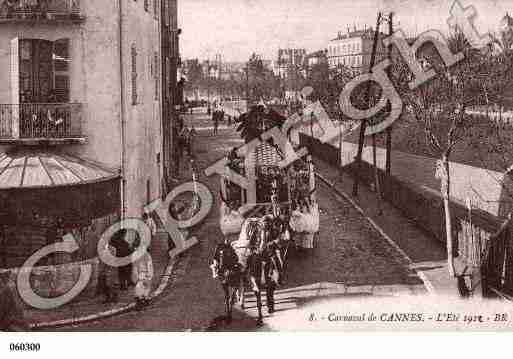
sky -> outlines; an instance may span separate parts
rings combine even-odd
[[[377,11],[394,11],[396,20],[396,29],[400,28],[408,34],[417,34],[428,29],[436,29],[446,33],[448,29],[447,22],[450,8],[454,0],[178,0],[178,11],[179,23],[182,30],[180,49],[183,59],[194,58],[213,59],[216,53],[221,53],[224,61],[246,61],[254,51],[269,60],[276,59],[278,48],[306,48],[308,52],[327,48],[329,40],[335,37],[339,31],[347,32],[347,26],[361,28],[365,25],[375,27]],[[477,10],[476,25],[480,32],[494,31],[506,11],[513,15],[513,0],[460,0],[463,6],[473,5]]]

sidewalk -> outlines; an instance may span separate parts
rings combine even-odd
[[[131,287],[127,290],[123,291],[117,290],[118,296],[118,302],[107,304],[103,303],[103,296],[96,296],[93,298],[85,298],[81,300],[73,301],[59,308],[50,310],[27,309],[24,313],[26,319],[30,324],[31,329],[36,329],[51,328],[78,324],[121,314],[135,309],[134,295],[134,287]],[[152,285],[152,298],[158,297],[168,284],[171,272],[175,263],[169,256],[167,248],[163,248],[164,241],[159,236],[164,235],[157,232],[157,236],[152,241],[151,252],[154,268],[154,275]],[[116,277],[112,280],[117,283],[117,271],[115,270],[113,274]]]
[[[315,169],[320,179],[331,187],[347,200],[352,202],[362,213],[391,244],[406,257],[411,264],[411,268],[415,270],[424,281],[428,290],[437,295],[455,295],[455,280],[449,277],[447,269],[445,245],[417,227],[414,222],[408,219],[397,209],[385,201],[381,202],[382,214],[378,216],[377,195],[362,183],[359,188],[359,196],[355,198],[351,197],[353,181],[352,177],[338,169],[317,158],[314,158]]]

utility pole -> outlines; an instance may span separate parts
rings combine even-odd
[[[390,177],[391,171],[391,164],[392,130],[392,126],[389,126],[386,131],[386,175]],[[389,30],[389,36],[393,35],[393,12],[390,12],[388,20]],[[392,57],[393,45],[390,43],[387,50],[387,56],[390,61],[392,61]],[[391,78],[391,67],[388,67],[387,71],[388,73],[388,78]]]
[[[211,111],[210,100],[210,62],[208,58],[207,61],[207,112],[210,116]]]
[[[249,111],[249,102],[250,98],[249,89],[249,61],[247,62],[246,71],[246,111]]]
[[[362,160],[363,150],[365,139],[365,133],[367,125],[367,119],[362,119],[361,121],[359,139],[358,150],[356,160],[356,174],[354,178],[353,189],[352,194],[354,197],[358,197],[359,178],[361,171],[361,164]],[[377,46],[379,38],[379,30],[381,22],[382,17],[382,13],[379,11],[376,23],[376,28],[375,33],[369,68],[369,73],[372,73],[372,69],[375,65]],[[365,96],[365,103],[369,104],[370,100],[371,83],[369,80]]]

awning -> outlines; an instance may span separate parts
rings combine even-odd
[[[11,189],[16,189],[67,186],[102,182],[119,177],[119,174],[82,159],[64,154],[59,154],[48,152],[35,151],[25,152],[4,153],[0,155],[0,190]]]
[[[94,219],[116,214],[120,208],[120,174],[89,161],[70,155],[48,151],[25,150],[0,154],[0,224],[34,224],[35,215],[44,222],[52,223],[58,218],[68,225],[74,227],[79,227],[89,223]]]

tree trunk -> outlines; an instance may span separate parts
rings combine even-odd
[[[377,153],[376,136],[374,133],[372,136],[373,155],[374,177],[377,205],[377,215],[380,216],[382,215],[381,196],[381,191],[379,177],[379,171],[377,165]]]
[[[451,277],[455,276],[454,264],[453,249],[452,221],[451,215],[450,204],[450,171],[449,160],[447,155],[443,155],[442,158],[443,174],[441,178],[442,184],[441,189],[443,200],[445,217],[446,237],[447,259],[448,270]]]

